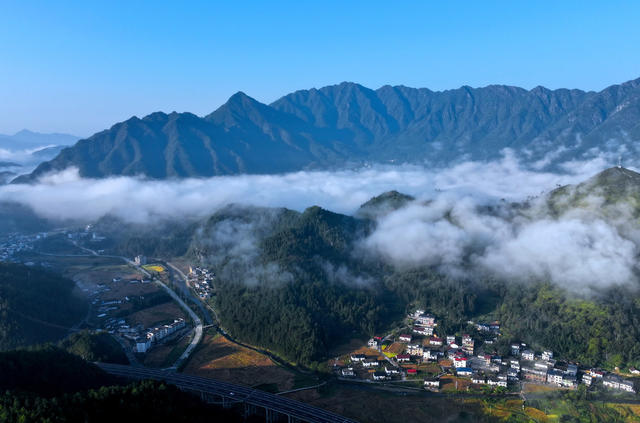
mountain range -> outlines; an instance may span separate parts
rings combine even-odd
[[[324,169],[372,163],[427,163],[441,165],[465,159],[488,160],[498,158],[506,147],[516,151],[537,168],[548,168],[569,159],[585,158],[608,152],[611,158],[623,154],[626,160],[640,158],[636,141],[640,140],[640,78],[596,92],[573,89],[522,88],[501,85],[473,88],[466,86],[453,90],[435,91],[398,86],[386,86],[373,90],[358,84],[347,82],[318,89],[295,91],[268,105],[261,103],[241,92],[234,94],[226,103],[209,115],[202,117],[189,113],[153,113],[143,118],[133,117],[64,149],[52,160],[42,163],[30,174],[18,178],[16,182],[30,182],[48,172],[76,166],[82,176],[98,178],[114,175],[139,175],[156,179],[259,173],[271,174],[308,169]]]
[[[76,142],[80,138],[72,135],[57,133],[40,133],[31,131],[24,129],[12,135],[8,135],[0,134],[0,149],[11,151],[20,151],[36,149],[48,146],[70,145]]]

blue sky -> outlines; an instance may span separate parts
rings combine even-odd
[[[352,80],[375,89],[387,83],[442,90],[467,85],[509,84],[530,88],[538,85],[599,90],[607,86],[640,77],[640,1],[561,1],[537,2],[503,1],[434,2],[398,1],[297,1],[243,2],[83,1],[37,2],[0,0],[0,133],[12,133],[24,128],[45,132],[64,132],[87,136],[133,115],[143,116],[154,111],[190,111],[202,116],[214,110],[239,89],[267,104],[292,91]]]

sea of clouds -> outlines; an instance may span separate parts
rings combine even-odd
[[[340,213],[354,214],[365,201],[386,191],[396,190],[413,196],[417,199],[405,208],[380,216],[375,231],[359,242],[358,251],[386,261],[400,268],[434,266],[455,276],[467,276],[471,273],[484,273],[509,279],[544,279],[579,290],[625,283],[635,280],[635,264],[640,237],[621,212],[615,222],[594,214],[571,213],[555,217],[538,207],[535,217],[515,214],[503,205],[542,196],[558,186],[582,182],[611,165],[603,158],[564,163],[557,172],[542,171],[522,163],[516,155],[507,150],[500,160],[489,162],[468,161],[446,168],[427,168],[419,166],[381,166],[339,171],[307,171],[278,175],[247,175],[161,181],[132,177],[114,177],[103,179],[82,179],[74,168],[43,177],[37,184],[0,186],[0,201],[10,201],[30,206],[38,215],[54,220],[73,219],[88,222],[109,214],[134,223],[152,223],[159,219],[181,219],[202,218],[229,204],[281,207],[299,210],[315,205]],[[246,228],[220,227],[225,239],[239,240],[223,248],[241,254],[254,254],[255,244]],[[344,278],[344,270],[330,268],[330,273],[337,279]],[[492,213],[487,212],[486,206],[492,206]]]

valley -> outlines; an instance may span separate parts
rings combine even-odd
[[[524,404],[525,414],[554,419],[539,404],[562,403],[564,396],[577,392],[615,404],[634,404],[640,380],[636,374],[635,341],[630,336],[627,350],[608,353],[607,335],[620,339],[620,330],[630,330],[610,323],[615,313],[635,320],[635,310],[619,308],[620,298],[614,302],[594,296],[573,299],[558,287],[542,281],[527,285],[497,280],[454,280],[432,268],[402,270],[348,252],[357,241],[368,236],[385,215],[403,211],[417,200],[393,192],[368,201],[357,218],[315,208],[300,212],[231,206],[200,222],[142,228],[124,232],[109,220],[81,228],[6,237],[4,259],[53,270],[75,281],[78,290],[91,302],[87,316],[73,329],[113,335],[133,366],[167,369],[282,394],[362,419],[364,414],[352,405],[360,395],[390,396],[383,404],[422,401],[436,408],[444,396],[456,398],[447,410],[448,415],[488,415]],[[635,173],[609,170],[574,189],[565,187],[550,194],[550,206],[558,215],[589,197],[594,185],[617,188],[604,213],[616,212],[616,203],[637,197]],[[254,237],[253,253],[237,262],[235,238],[219,238],[222,230],[237,234],[241,227],[243,238]],[[182,233],[186,244],[163,245],[162,238],[175,231]],[[566,324],[547,327],[541,324],[535,307],[545,307],[545,318]],[[577,199],[559,200],[566,191],[581,193]],[[157,256],[157,251],[184,250],[184,254]],[[522,215],[532,214],[538,206],[520,207]],[[354,276],[367,281],[365,287],[352,284]],[[122,257],[125,251],[136,251],[136,257]],[[628,288],[617,286],[608,290],[626,292]],[[632,406],[623,405],[624,412],[634,414]],[[553,303],[558,317],[548,314]],[[610,335],[601,331],[608,324]]]

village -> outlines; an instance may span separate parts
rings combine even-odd
[[[47,232],[42,232],[44,233],[30,234],[26,235],[17,233],[12,233],[0,238],[0,261],[8,262],[15,261],[14,255],[19,253],[33,250],[33,243],[43,238],[47,238]]]
[[[344,380],[378,383],[387,382],[414,382],[431,391],[451,390],[520,391],[525,383],[544,385],[551,387],[574,389],[581,383],[589,387],[598,385],[621,392],[636,393],[634,382],[617,374],[594,368],[581,368],[576,364],[557,359],[551,350],[536,352],[523,343],[512,343],[509,356],[501,356],[490,352],[500,333],[499,322],[487,323],[466,322],[475,328],[475,334],[465,334],[461,336],[447,335],[438,336],[436,317],[419,309],[407,316],[408,325],[405,331],[371,338],[363,348],[333,361],[333,368],[337,377]],[[632,368],[630,374],[640,374],[640,370]]]
[[[190,266],[188,275],[187,276],[187,283],[201,300],[205,301],[210,298],[213,292],[213,278],[216,276],[208,269],[200,267],[194,267]]]
[[[551,350],[535,351],[525,343],[512,343],[509,354],[503,356],[496,354],[493,345],[500,335],[500,324],[496,322],[468,322],[469,334],[453,335],[440,333],[436,316],[419,309],[406,316],[407,326],[388,335],[372,337],[362,349],[333,360],[333,369],[337,377],[344,380],[375,383],[413,383],[431,391],[467,390],[500,391],[519,391],[525,383],[572,389],[583,383],[586,387],[599,386],[622,392],[636,393],[633,381],[617,373],[585,367],[557,358]],[[169,302],[164,306],[147,301],[159,291],[149,278],[141,274],[129,275],[122,273],[107,282],[103,281],[93,284],[79,283],[79,287],[89,296],[92,307],[90,322],[94,326],[115,335],[129,351],[141,355],[146,354],[156,346],[185,335],[191,328],[179,308]],[[89,226],[76,232],[65,231],[55,234],[10,235],[0,242],[0,258],[30,265],[35,264],[21,259],[23,254],[34,250],[34,246],[47,240],[48,235],[60,235],[68,240],[99,241],[104,239]],[[188,285],[201,300],[206,301],[214,294],[213,283],[215,276],[212,270],[201,267],[190,266],[187,281]],[[162,273],[163,267],[147,264],[147,258],[139,254],[132,260],[135,265]],[[640,370],[632,368],[628,371],[633,375],[640,375]],[[159,312],[158,307],[168,309],[170,313]],[[47,261],[38,264],[48,266]]]

